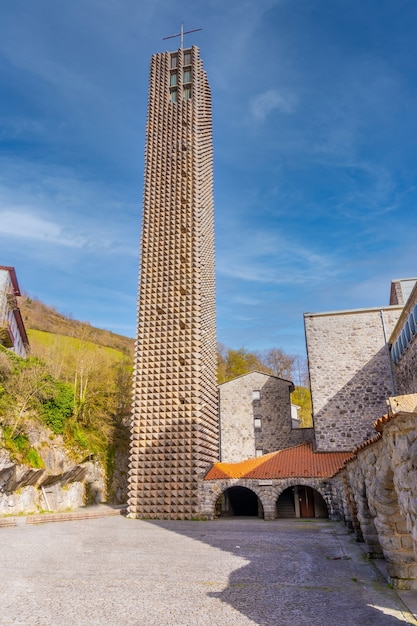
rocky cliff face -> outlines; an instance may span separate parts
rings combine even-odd
[[[98,503],[106,500],[106,478],[103,466],[90,457],[77,459],[73,451],[69,452],[65,447],[62,437],[54,434],[47,428],[35,423],[26,429],[32,447],[36,449],[44,462],[44,468],[38,469],[20,464],[12,459],[8,451],[2,446],[3,436],[0,427],[0,515],[38,512],[43,510],[62,511],[79,507],[89,503]]]

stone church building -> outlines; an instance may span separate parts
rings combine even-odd
[[[386,556],[393,585],[405,588],[417,588],[417,425],[417,279],[393,280],[389,305],[366,309],[304,314],[313,409],[313,429],[293,429],[290,397],[292,382],[255,372],[216,387],[216,364],[213,175],[213,148],[210,87],[197,46],[183,48],[184,28],[179,49],[151,56],[146,134],[144,190],[137,334],[133,382],[133,418],[131,432],[128,509],[130,517],[171,519],[214,518],[219,515],[258,515],[266,519],[319,516],[344,519],[367,544],[370,554]]]

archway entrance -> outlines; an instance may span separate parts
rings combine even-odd
[[[235,486],[227,489],[220,495],[216,503],[216,515],[219,517],[244,516],[263,517],[264,515],[262,505],[257,495],[251,490],[245,487]]]
[[[311,487],[303,485],[296,485],[283,491],[278,500],[276,513],[278,518],[308,518],[312,517],[321,518],[328,518],[328,511],[326,503],[320,493]]]

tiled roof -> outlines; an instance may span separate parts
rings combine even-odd
[[[374,426],[375,430],[379,433],[383,433],[382,432],[386,423],[390,421],[395,417],[396,417],[396,414],[385,414],[379,418],[374,422]]]
[[[312,477],[321,478],[333,476],[353,454],[349,452],[317,452],[313,451],[312,443],[305,443],[299,445],[274,452],[255,458],[236,463],[215,463],[206,475],[205,480],[237,478],[254,479],[271,479],[295,477]]]

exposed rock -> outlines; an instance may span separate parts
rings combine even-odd
[[[106,475],[102,465],[90,457],[79,464],[71,458],[61,436],[53,435],[48,428],[31,422],[26,429],[31,446],[37,450],[44,463],[45,467],[41,469],[32,468],[14,461],[7,450],[0,447],[0,515],[10,514],[29,513],[45,510],[60,511],[76,508],[88,503],[98,503],[106,500]]]

